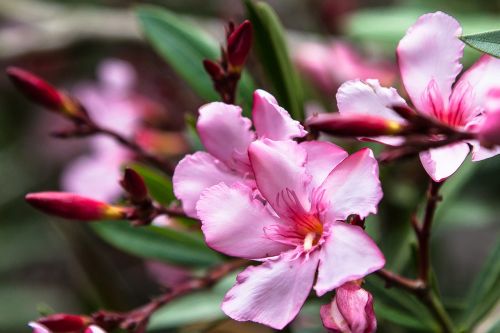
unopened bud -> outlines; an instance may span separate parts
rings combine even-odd
[[[80,117],[82,112],[79,104],[69,97],[44,80],[30,72],[16,67],[9,67],[7,70],[7,74],[12,82],[18,89],[22,93],[33,102],[42,106],[52,111],[59,112],[71,118]]]
[[[365,290],[361,288],[358,281],[355,281],[347,283],[336,289],[336,294],[330,304],[322,306],[320,312],[323,325],[331,332],[371,333],[376,332],[377,324],[375,314],[373,308],[373,298],[371,294]]]
[[[309,118],[306,123],[312,129],[320,131],[337,136],[350,136],[354,137],[359,136],[369,137],[385,135],[395,135],[401,133],[405,125],[393,120],[370,115],[356,114],[348,114],[331,113],[327,114],[321,114],[315,115]]]
[[[129,193],[131,200],[135,203],[139,203],[143,202],[148,199],[148,191],[145,183],[143,177],[134,170],[130,168],[126,168],[125,170],[123,179],[120,182],[121,186]]]
[[[128,211],[125,207],[112,206],[106,203],[89,198],[83,197],[73,193],[57,192],[39,192],[26,195],[25,199],[29,204],[47,214],[56,216],[68,219],[89,221],[96,220],[116,220],[126,218]]]
[[[231,67],[239,71],[245,62],[250,50],[252,43],[253,34],[253,30],[252,25],[250,21],[246,20],[241,24],[231,33],[227,39],[227,51],[228,61]]]
[[[66,314],[55,314],[40,318],[35,322],[29,325],[34,329],[34,333],[39,333],[35,330],[40,328],[40,324],[44,328],[48,329],[49,332],[55,333],[80,332],[92,322],[91,318],[85,316]]]
[[[222,79],[224,75],[224,72],[221,66],[217,63],[211,60],[207,59],[205,59],[204,61],[203,59],[203,64],[206,71],[214,81]]]

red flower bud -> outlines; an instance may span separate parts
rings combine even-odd
[[[70,193],[60,192],[39,192],[29,194],[25,196],[26,201],[36,208],[48,214],[57,216],[68,219],[89,221],[94,220],[114,220],[126,218],[127,213],[127,208],[114,206],[102,202]]]
[[[53,314],[39,319],[35,322],[40,325],[46,328],[51,332],[55,333],[78,332],[82,331],[86,327],[90,324],[92,320],[89,317],[85,316],[66,314]],[[32,325],[36,333],[36,325]]]
[[[370,115],[329,113],[330,114],[320,114],[310,117],[307,121],[307,125],[312,129],[318,130],[336,136],[363,136],[368,137],[386,135],[393,135],[398,134],[404,129],[404,125],[393,120]]]
[[[131,198],[133,202],[139,203],[147,200],[148,196],[148,191],[145,183],[143,177],[134,170],[130,168],[125,168],[124,176],[120,183],[125,190],[129,193]]]
[[[227,52],[229,64],[235,69],[240,70],[241,67],[245,62],[250,50],[252,43],[253,32],[252,25],[250,21],[246,20],[235,29],[229,36],[227,40]]]
[[[372,333],[376,331],[377,325],[375,314],[373,308],[373,298],[371,294],[365,290],[361,288],[357,282],[349,282],[336,289],[336,294],[331,303],[321,307],[320,313],[324,326],[331,332]]]
[[[53,86],[44,80],[34,74],[20,68],[14,67],[9,67],[6,71],[10,79],[20,92],[33,102],[53,111],[60,112],[68,116],[73,117],[80,115],[80,106],[70,98],[58,90]]]
[[[224,73],[224,72],[221,66],[217,63],[211,60],[207,59],[205,59],[204,61],[203,59],[203,64],[206,71],[214,81],[219,80],[223,77]]]

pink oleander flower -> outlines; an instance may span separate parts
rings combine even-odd
[[[487,55],[484,55],[454,83],[457,76],[463,68],[459,61],[463,54],[464,45],[458,38],[462,32],[461,26],[453,17],[441,12],[424,15],[409,29],[397,48],[398,61],[403,83],[414,106],[418,112],[457,129],[474,132],[484,120],[487,112],[486,98],[489,90],[500,87],[500,60]],[[382,87],[377,80],[358,81],[360,80],[345,82],[338,90],[337,97],[339,111],[344,114],[367,114],[386,117],[405,125],[405,120],[392,110],[390,106],[399,105],[405,106],[406,102],[400,97],[395,89]],[[456,171],[470,152],[469,144],[473,146],[472,161],[478,161],[500,153],[500,149],[489,150],[481,146],[478,141],[460,142],[422,152],[419,156],[423,166],[434,181],[443,181]],[[385,140],[379,140],[388,144],[396,144],[402,141],[393,139],[389,142]]]
[[[396,75],[396,71],[391,64],[379,61],[375,62],[365,59],[351,46],[347,43],[343,42],[334,42],[327,45],[308,42],[296,47],[295,61],[300,71],[310,79],[319,89],[328,94],[337,90],[340,85],[347,80],[360,79],[362,80],[374,77],[378,77],[385,84],[389,85],[394,82]]]
[[[342,222],[351,214],[356,214],[363,218],[371,213],[375,213],[382,194],[378,174],[378,166],[370,149],[364,149],[350,156],[344,150],[328,142],[304,142],[299,144],[293,140],[279,141],[264,138],[252,142],[248,148],[249,161],[255,177],[256,189],[243,182],[220,183],[204,190],[196,208],[207,244],[213,249],[228,255],[261,261],[262,265],[249,267],[238,275],[236,284],[225,296],[221,309],[233,319],[240,321],[254,321],[280,330],[294,319],[308,296],[315,280],[314,288],[319,297],[349,281],[359,279],[383,267],[385,263],[384,256],[368,235],[359,227]]]
[[[365,290],[361,288],[357,282],[353,281],[347,283],[336,289],[336,293],[331,303],[322,306],[320,312],[323,324],[328,331],[334,333],[372,333],[376,331],[377,325],[376,319],[373,307],[373,298],[371,294]]]
[[[102,63],[98,70],[99,82],[95,83],[83,84],[75,89],[74,94],[87,109],[92,119],[102,126],[112,129],[127,137],[131,137],[140,127],[146,106],[144,100],[137,97],[133,91],[133,86],[136,80],[134,70],[128,63],[118,60],[109,60]],[[130,161],[133,157],[130,152],[112,139],[104,136],[98,136],[90,138],[90,153],[81,156],[68,165],[62,176],[62,186],[64,190],[106,201],[116,200],[122,192],[119,183],[121,172],[120,168],[125,162]]]
[[[251,188],[255,187],[254,177],[248,156],[248,146],[258,138],[267,138],[275,140],[286,140],[301,137],[307,134],[300,123],[292,119],[286,110],[279,106],[275,98],[270,94],[262,90],[255,90],[253,97],[252,117],[255,131],[251,130],[252,123],[249,119],[242,116],[242,111],[240,107],[219,102],[215,102],[204,105],[199,110],[199,117],[197,123],[197,131],[207,152],[197,152],[182,159],[176,167],[173,178],[175,196],[181,200],[184,211],[190,216],[196,218],[196,205],[203,190],[221,182],[231,185],[236,182],[244,182]]]

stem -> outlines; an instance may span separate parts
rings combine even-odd
[[[413,293],[423,290],[425,287],[421,280],[410,279],[393,272],[385,269],[380,270],[375,273],[380,277],[386,281],[386,287],[390,287],[395,286]]]
[[[119,133],[115,131],[108,128],[104,128],[99,126],[95,124],[91,124],[93,130],[95,134],[101,134],[106,135],[116,140],[116,141],[129,149],[134,152],[147,162],[162,170],[166,171],[170,175],[172,175],[175,167],[169,163],[160,159],[156,156],[151,154],[146,151],[135,142],[128,139]]]
[[[149,319],[153,313],[166,304],[177,298],[212,286],[224,277],[235,270],[236,270],[249,264],[248,260],[239,259],[224,263],[210,271],[208,274],[200,278],[194,278],[178,285],[166,293],[154,299],[150,302],[144,305],[125,313],[101,311],[94,313],[92,316],[96,324],[108,330],[113,330],[119,327],[130,332],[139,333],[145,332]]]
[[[440,325],[443,333],[452,333],[456,332],[452,321],[438,296],[429,287],[422,295],[420,298],[422,301],[428,308]]]

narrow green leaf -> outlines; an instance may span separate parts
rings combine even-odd
[[[427,325],[414,316],[410,314],[404,312],[400,309],[395,307],[391,307],[386,305],[380,301],[375,298],[375,302],[374,307],[375,313],[378,318],[386,320],[404,327],[410,328],[415,330],[428,332],[434,330],[429,326]]]
[[[161,172],[139,163],[135,163],[129,166],[137,172],[143,177],[148,189],[149,193],[153,199],[162,204],[166,205],[170,203],[176,199],[173,192],[173,186],[171,181],[166,175]]]
[[[221,311],[220,306],[225,294],[235,282],[236,278],[236,272],[226,277],[213,287],[211,290],[200,292],[185,296],[172,302],[155,312],[148,327],[149,330],[163,330],[181,326],[198,322],[207,322],[219,319],[224,318],[225,314]]]
[[[136,13],[143,32],[156,50],[170,65],[192,88],[200,97],[207,101],[215,101],[220,99],[213,87],[211,79],[205,71],[201,62],[205,59],[216,59],[220,57],[219,44],[216,40],[200,28],[184,20],[177,14],[156,6],[145,5],[137,7]],[[251,107],[254,84],[251,76],[244,72],[239,83],[237,101],[243,105],[247,115]]]
[[[148,226],[146,227],[133,227],[126,221],[113,221],[109,222],[98,222],[92,224],[93,230],[101,237],[112,245],[125,252],[144,258],[158,260],[180,265],[192,267],[201,267],[213,265],[221,261],[221,257],[206,246],[202,238],[197,234],[184,232],[165,227]]]
[[[484,53],[486,53],[498,58],[500,57],[500,30],[495,30],[495,31],[466,35],[461,36],[460,39],[467,44],[472,47]]]
[[[482,269],[478,275],[470,291],[466,302],[467,308],[464,313],[462,323],[466,330],[469,331],[493,308],[500,298],[500,263],[499,259],[500,255],[500,241],[497,242],[492,252],[486,261]]]
[[[274,88],[274,93],[279,101],[290,113],[294,119],[304,120],[303,99],[303,94],[299,79],[289,55],[284,35],[284,30],[275,12],[267,3],[245,0],[245,3],[249,18],[253,25],[255,34],[255,46],[259,57],[259,61],[262,65],[266,75],[271,82]]]

